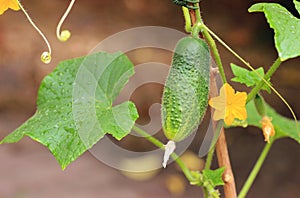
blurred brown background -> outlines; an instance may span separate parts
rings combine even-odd
[[[23,5],[37,24],[47,36],[53,48],[53,59],[51,65],[44,65],[39,59],[41,52],[45,49],[45,45],[40,37],[30,25],[22,12],[8,11],[0,17],[0,139],[15,129],[35,112],[35,103],[38,87],[43,77],[52,71],[59,61],[85,55],[103,39],[110,35],[129,28],[148,25],[168,27],[183,31],[183,21],[180,7],[173,5],[170,0],[127,0],[77,1],[63,26],[72,32],[72,38],[67,43],[60,43],[55,36],[55,30],[57,22],[66,8],[69,1],[43,1],[32,0],[23,1]],[[24,138],[20,143],[0,145],[0,198],[15,197],[115,197],[145,198],[156,197],[177,197],[166,188],[166,183],[170,182],[170,175],[179,174],[173,165],[162,171],[156,176],[146,181],[136,181],[128,178],[117,171],[99,162],[87,152],[63,172],[47,149],[29,138]],[[273,33],[262,14],[250,14],[246,11],[252,4],[259,1],[248,1],[204,0],[201,4],[203,17],[208,26],[213,30],[234,49],[254,66],[263,66],[267,68],[276,58],[276,52],[273,47]],[[296,142],[288,139],[284,139],[275,143],[262,169],[247,197],[297,198],[299,193],[300,175],[300,147]],[[239,128],[227,131],[229,147],[238,190],[240,189],[264,145],[262,134],[259,130],[252,128],[245,130]],[[299,58],[285,62],[274,76],[272,81],[274,86],[286,99],[294,109],[298,117],[300,116],[299,91],[300,79]],[[140,122],[147,119],[147,108],[153,101],[151,95],[155,98],[160,97],[162,87],[146,87],[146,91],[142,91],[134,100],[137,104],[142,118]],[[274,94],[270,95],[265,94],[267,102],[273,105],[278,112],[286,116],[291,116],[284,104]],[[229,66],[230,62],[240,63],[220,45],[220,50],[228,77],[232,75]],[[184,193],[180,197],[202,197],[202,191],[196,187],[187,187]],[[295,14],[292,1],[271,1],[281,3]],[[142,61],[147,61],[147,55],[143,56],[141,61],[135,53],[129,54],[135,63]],[[167,64],[171,58],[170,53],[160,59]],[[238,89],[243,89],[238,84],[232,83]]]

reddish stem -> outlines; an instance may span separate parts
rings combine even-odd
[[[225,167],[225,170],[222,178],[225,184],[224,187],[224,193],[226,198],[236,198],[237,196],[236,190],[235,181],[231,166],[230,159],[228,151],[226,138],[223,126],[220,131],[220,135],[216,144],[216,150],[218,161],[219,167]],[[218,89],[216,81],[216,76],[215,72],[212,71],[210,86],[210,97],[216,97],[218,94]],[[192,24],[196,24],[196,18],[195,11],[190,9],[190,13]],[[216,122],[214,122],[214,128],[216,128]],[[211,111],[213,114],[213,110],[211,107]]]
[[[216,144],[216,151],[219,167],[225,167],[225,170],[222,177],[225,184],[224,187],[224,193],[226,198],[236,198],[237,196],[236,190],[235,181],[231,166],[230,159],[228,151],[226,138],[223,126],[220,131],[220,134]],[[210,93],[210,98],[218,96],[218,89],[216,81],[216,75],[215,71],[211,71]],[[213,121],[213,126],[215,130],[216,128],[217,122]],[[214,110],[215,109],[211,108],[211,112],[213,115]]]

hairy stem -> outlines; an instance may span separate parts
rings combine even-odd
[[[279,67],[280,66],[282,62],[279,57],[276,60],[265,75],[264,78],[267,82],[270,78],[275,72]],[[252,100],[261,89],[264,86],[265,82],[264,80],[261,80],[251,91],[248,95],[247,99],[247,103]]]
[[[133,130],[145,138],[159,148],[163,150],[165,149],[164,146],[164,145],[161,141],[150,135],[145,131],[141,129],[136,126],[133,126]],[[171,156],[179,166],[182,170],[184,174],[189,181],[194,181],[195,179],[192,175],[190,171],[187,167],[179,157],[177,154],[173,153],[172,152]]]
[[[255,179],[262,166],[263,163],[272,145],[273,141],[270,141],[272,142],[266,144],[261,154],[249,176],[243,187],[238,196],[238,198],[242,198],[246,197],[247,194]]]
[[[163,150],[164,150],[164,145],[161,141],[150,135],[145,131],[141,129],[134,125],[133,128],[133,130],[139,134],[143,137],[145,138],[153,144],[159,148]]]
[[[211,164],[212,162],[215,149],[215,146],[212,146],[209,151],[206,158],[205,167],[205,168],[203,169],[208,170],[211,168]]]
[[[197,25],[199,25],[203,35],[205,39],[210,47],[211,51],[217,66],[218,66],[219,71],[223,84],[227,82],[225,73],[221,59],[220,55],[217,48],[216,44],[214,40],[207,30],[208,29],[203,28],[202,24],[203,25],[204,24],[200,14],[200,6],[199,9],[195,10],[194,12],[190,12],[192,16],[193,15],[195,16],[191,18],[197,19],[195,20],[197,21],[192,21],[193,25],[197,27]],[[199,4],[195,5],[198,6],[199,6]]]
[[[225,73],[221,59],[220,55],[217,48],[216,44],[214,40],[208,32],[204,29],[203,32],[203,34],[206,40],[209,45],[215,61],[219,71],[223,84],[225,84],[227,82]]]

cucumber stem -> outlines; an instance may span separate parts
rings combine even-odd
[[[270,78],[275,72],[279,67],[280,66],[282,62],[279,57],[278,57],[272,65],[266,74],[265,74],[264,78],[267,82]],[[261,89],[265,83],[264,79],[263,81],[262,79],[251,91],[248,95],[247,99],[247,103],[252,100]]]
[[[196,21],[193,21],[192,19],[193,26],[193,30],[195,25],[195,31],[199,29],[199,31],[201,30],[204,37],[210,47],[211,50],[215,60],[218,67],[219,71],[223,84],[225,84],[227,81],[224,69],[219,52],[218,51],[216,44],[214,40],[205,27],[203,21],[201,17],[199,2],[194,5],[199,7],[199,8],[192,12],[190,12],[191,15],[194,14],[196,19]]]
[[[184,14],[185,26],[185,31],[189,33],[192,31],[192,27],[191,23],[192,25],[190,14],[188,8],[187,8],[183,6],[182,5],[183,16]]]
[[[150,135],[145,131],[141,129],[134,125],[132,129],[139,134],[145,138],[153,144],[162,150],[165,150],[165,146],[164,145],[161,141]],[[187,166],[184,163],[179,157],[178,155],[173,152],[171,155],[171,156],[179,166],[182,170],[187,179],[191,182],[195,181],[196,179],[191,173]]]
[[[219,71],[223,84],[227,83],[227,81],[225,73],[221,59],[220,55],[217,48],[216,44],[214,40],[211,36],[206,29],[203,29],[203,34],[208,44],[209,45],[215,60],[216,64],[218,67]]]
[[[271,142],[266,144],[255,165],[249,176],[244,185],[238,196],[238,198],[244,198],[247,194],[255,179],[262,166],[263,163],[272,145],[273,141],[272,139]]]

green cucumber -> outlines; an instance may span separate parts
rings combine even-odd
[[[165,135],[168,139],[177,142],[184,139],[197,129],[206,111],[208,103],[209,86],[210,76],[210,52],[207,43],[202,39],[189,36],[190,37],[185,37],[178,41],[173,57],[171,66],[165,85],[162,100],[162,124]]]

